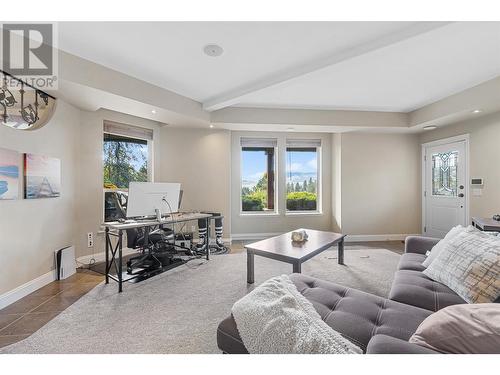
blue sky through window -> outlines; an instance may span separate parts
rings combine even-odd
[[[255,185],[267,170],[267,157],[264,151],[242,151],[242,187],[247,187],[251,188]]]
[[[306,152],[288,151],[286,158],[286,170],[287,182],[298,182],[302,183],[306,178],[309,182],[310,177],[315,181],[317,180],[317,152]],[[242,151],[242,186],[250,188],[254,186],[267,170],[267,157],[264,151]]]

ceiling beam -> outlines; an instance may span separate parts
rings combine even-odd
[[[240,103],[242,98],[247,95],[313,72],[365,54],[388,46],[447,25],[452,22],[419,22],[396,33],[392,33],[383,37],[376,39],[353,48],[347,49],[323,58],[312,61],[305,64],[298,65],[288,70],[269,75],[247,85],[243,86],[214,98],[208,100],[203,103],[203,109],[211,112],[217,110]]]

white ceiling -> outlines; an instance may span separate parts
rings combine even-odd
[[[409,111],[500,75],[500,23],[454,23],[450,24],[405,22],[300,22],[244,23],[237,22],[145,23],[125,22],[86,23],[64,22],[59,24],[59,47],[68,52],[204,103],[214,104],[220,108],[226,106],[248,106],[396,111]],[[220,44],[224,49],[224,54],[217,59],[204,55],[202,49],[207,44]]]

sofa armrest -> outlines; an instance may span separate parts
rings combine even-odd
[[[368,344],[366,353],[369,354],[440,354],[437,352],[432,350],[416,344],[410,343],[407,341],[389,336],[380,334],[379,334],[372,337]]]
[[[428,237],[418,236],[408,236],[405,240],[405,253],[413,253],[424,254],[440,241],[440,239]]]

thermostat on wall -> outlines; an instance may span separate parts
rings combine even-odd
[[[472,178],[471,181],[471,185],[474,186],[482,186],[484,185],[483,180],[482,178]]]

